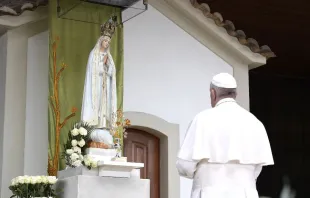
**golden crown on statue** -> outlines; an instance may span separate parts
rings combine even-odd
[[[115,31],[117,23],[117,18],[118,17],[114,16],[110,18],[105,24],[101,25],[101,36],[107,36],[111,38],[112,38],[113,35]]]

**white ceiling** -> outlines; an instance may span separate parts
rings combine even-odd
[[[8,15],[0,16],[0,35],[4,34],[8,29],[12,29],[20,26],[25,24],[40,20],[47,17],[48,11],[48,7],[46,6],[44,7],[40,7],[38,8],[34,11],[26,11],[21,14],[22,15],[16,16],[12,16]]]

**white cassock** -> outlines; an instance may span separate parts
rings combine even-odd
[[[178,155],[177,166],[180,175],[184,177],[193,179],[192,193],[191,198],[259,198],[256,188],[256,180],[262,170],[262,166],[270,165],[274,164],[273,158],[269,141],[266,131],[262,123],[253,115],[238,105],[234,99],[230,98],[220,100],[214,108],[206,110],[198,114],[191,123],[181,148]]]

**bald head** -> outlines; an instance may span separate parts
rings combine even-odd
[[[216,75],[215,75],[212,80],[210,86],[210,90],[211,106],[213,107],[217,104],[219,100],[226,98],[231,98],[235,99],[237,95],[236,88],[237,90],[237,85],[236,81],[233,76],[227,73],[221,73]]]

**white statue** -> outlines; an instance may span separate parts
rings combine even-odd
[[[113,145],[113,138],[110,130],[115,126],[117,107],[116,70],[114,62],[109,49],[111,39],[115,30],[115,21],[110,20],[101,27],[101,35],[92,51],[90,53],[88,61],[85,81],[82,105],[81,119],[96,128],[90,137],[94,143],[104,143],[103,147],[100,146],[96,148],[111,148]]]

